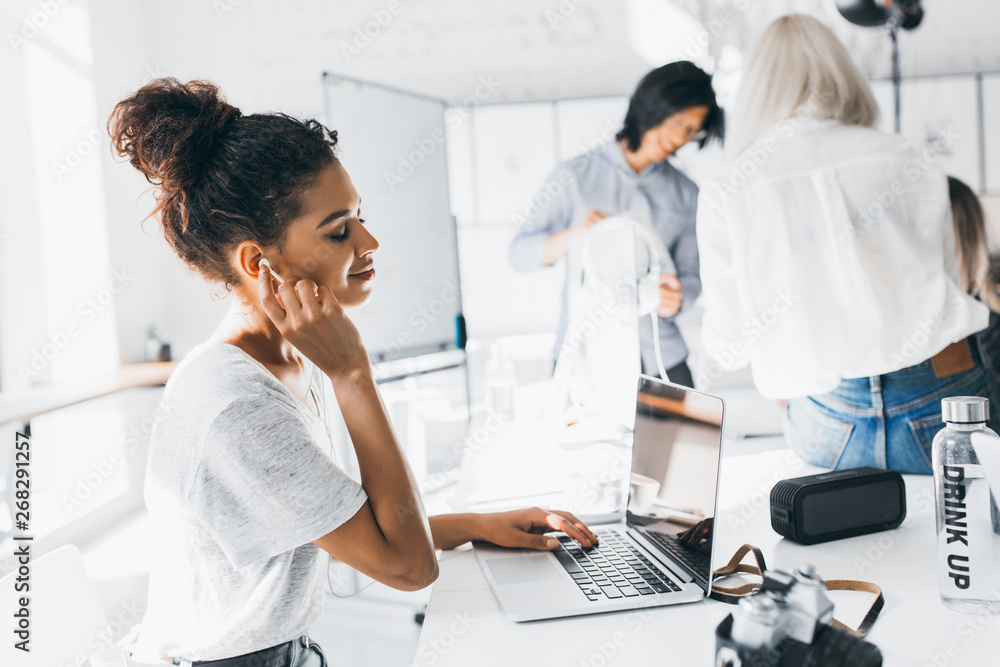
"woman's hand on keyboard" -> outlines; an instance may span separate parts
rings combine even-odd
[[[532,507],[518,510],[477,515],[477,538],[500,546],[526,548],[541,550],[552,550],[559,546],[559,540],[542,534],[547,532],[560,531],[575,539],[584,547],[596,546],[598,537],[580,520],[569,512]]]

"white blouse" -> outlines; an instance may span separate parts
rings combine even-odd
[[[946,177],[935,162],[954,140],[945,135],[935,147],[918,149],[901,137],[858,126],[846,126],[828,118],[791,118],[779,123],[700,188],[696,222],[705,311],[702,337],[706,352],[718,370],[730,370],[750,364],[757,389],[767,398],[790,398],[828,393],[844,379],[884,374],[922,362],[951,344],[987,327],[989,310],[961,289]]]

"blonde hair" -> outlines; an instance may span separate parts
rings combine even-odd
[[[770,24],[755,41],[748,54],[741,82],[732,111],[726,115],[732,119],[727,151],[730,157],[738,155],[766,132],[774,124],[786,118],[800,114],[831,117],[846,125],[876,126],[879,118],[879,110],[866,78],[851,59],[847,51],[830,29],[813,17],[800,14],[791,14],[779,18]]]
[[[997,292],[996,277],[990,273],[990,259],[987,244],[984,212],[978,198],[968,185],[956,178],[949,176],[948,181],[955,234],[960,276],[964,290],[982,301],[994,312],[1000,312],[1000,296]]]

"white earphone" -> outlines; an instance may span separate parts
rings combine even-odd
[[[637,307],[637,315],[650,317],[653,336],[653,346],[660,378],[667,380],[660,347],[657,307],[660,300],[660,273],[677,275],[676,267],[661,237],[648,221],[632,217],[626,213],[604,218],[585,235],[581,255],[585,282],[603,294],[605,299],[616,299],[616,284],[628,284]],[[641,258],[629,252],[636,242],[641,250]]]
[[[268,259],[263,258],[259,261],[261,265],[267,266],[271,275],[277,280],[278,280],[279,284],[284,284],[284,279],[282,278],[275,272]]]
[[[634,279],[639,315],[645,315],[655,311],[659,303],[660,273],[677,274],[672,259],[662,239],[650,224],[625,214],[619,214],[604,219],[587,233],[582,248],[582,264],[586,280],[598,288],[610,291],[615,283],[627,278]],[[626,247],[638,243],[642,259],[622,253],[623,243]],[[635,275],[636,268],[640,274]]]

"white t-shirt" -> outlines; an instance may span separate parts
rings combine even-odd
[[[169,656],[203,661],[236,656],[279,644],[304,634],[321,612],[329,555],[311,542],[351,519],[367,500],[366,491],[333,460],[333,445],[325,420],[326,396],[333,391],[328,378],[306,359],[311,375],[311,411],[256,360],[235,345],[207,342],[195,347],[180,363],[167,384],[162,403],[166,417],[152,432],[144,500],[158,535],[150,577],[148,606],[132,653],[136,661],[155,662]]]
[[[715,179],[702,184],[697,211],[697,233],[703,289],[703,345],[716,368],[727,370],[750,364],[755,384],[763,397],[779,399],[829,393],[844,379],[880,375],[923,362],[949,345],[987,327],[988,308],[961,290],[946,176],[936,163],[946,145],[920,150],[901,137],[858,126],[846,126],[826,117],[784,120],[734,160]]]

